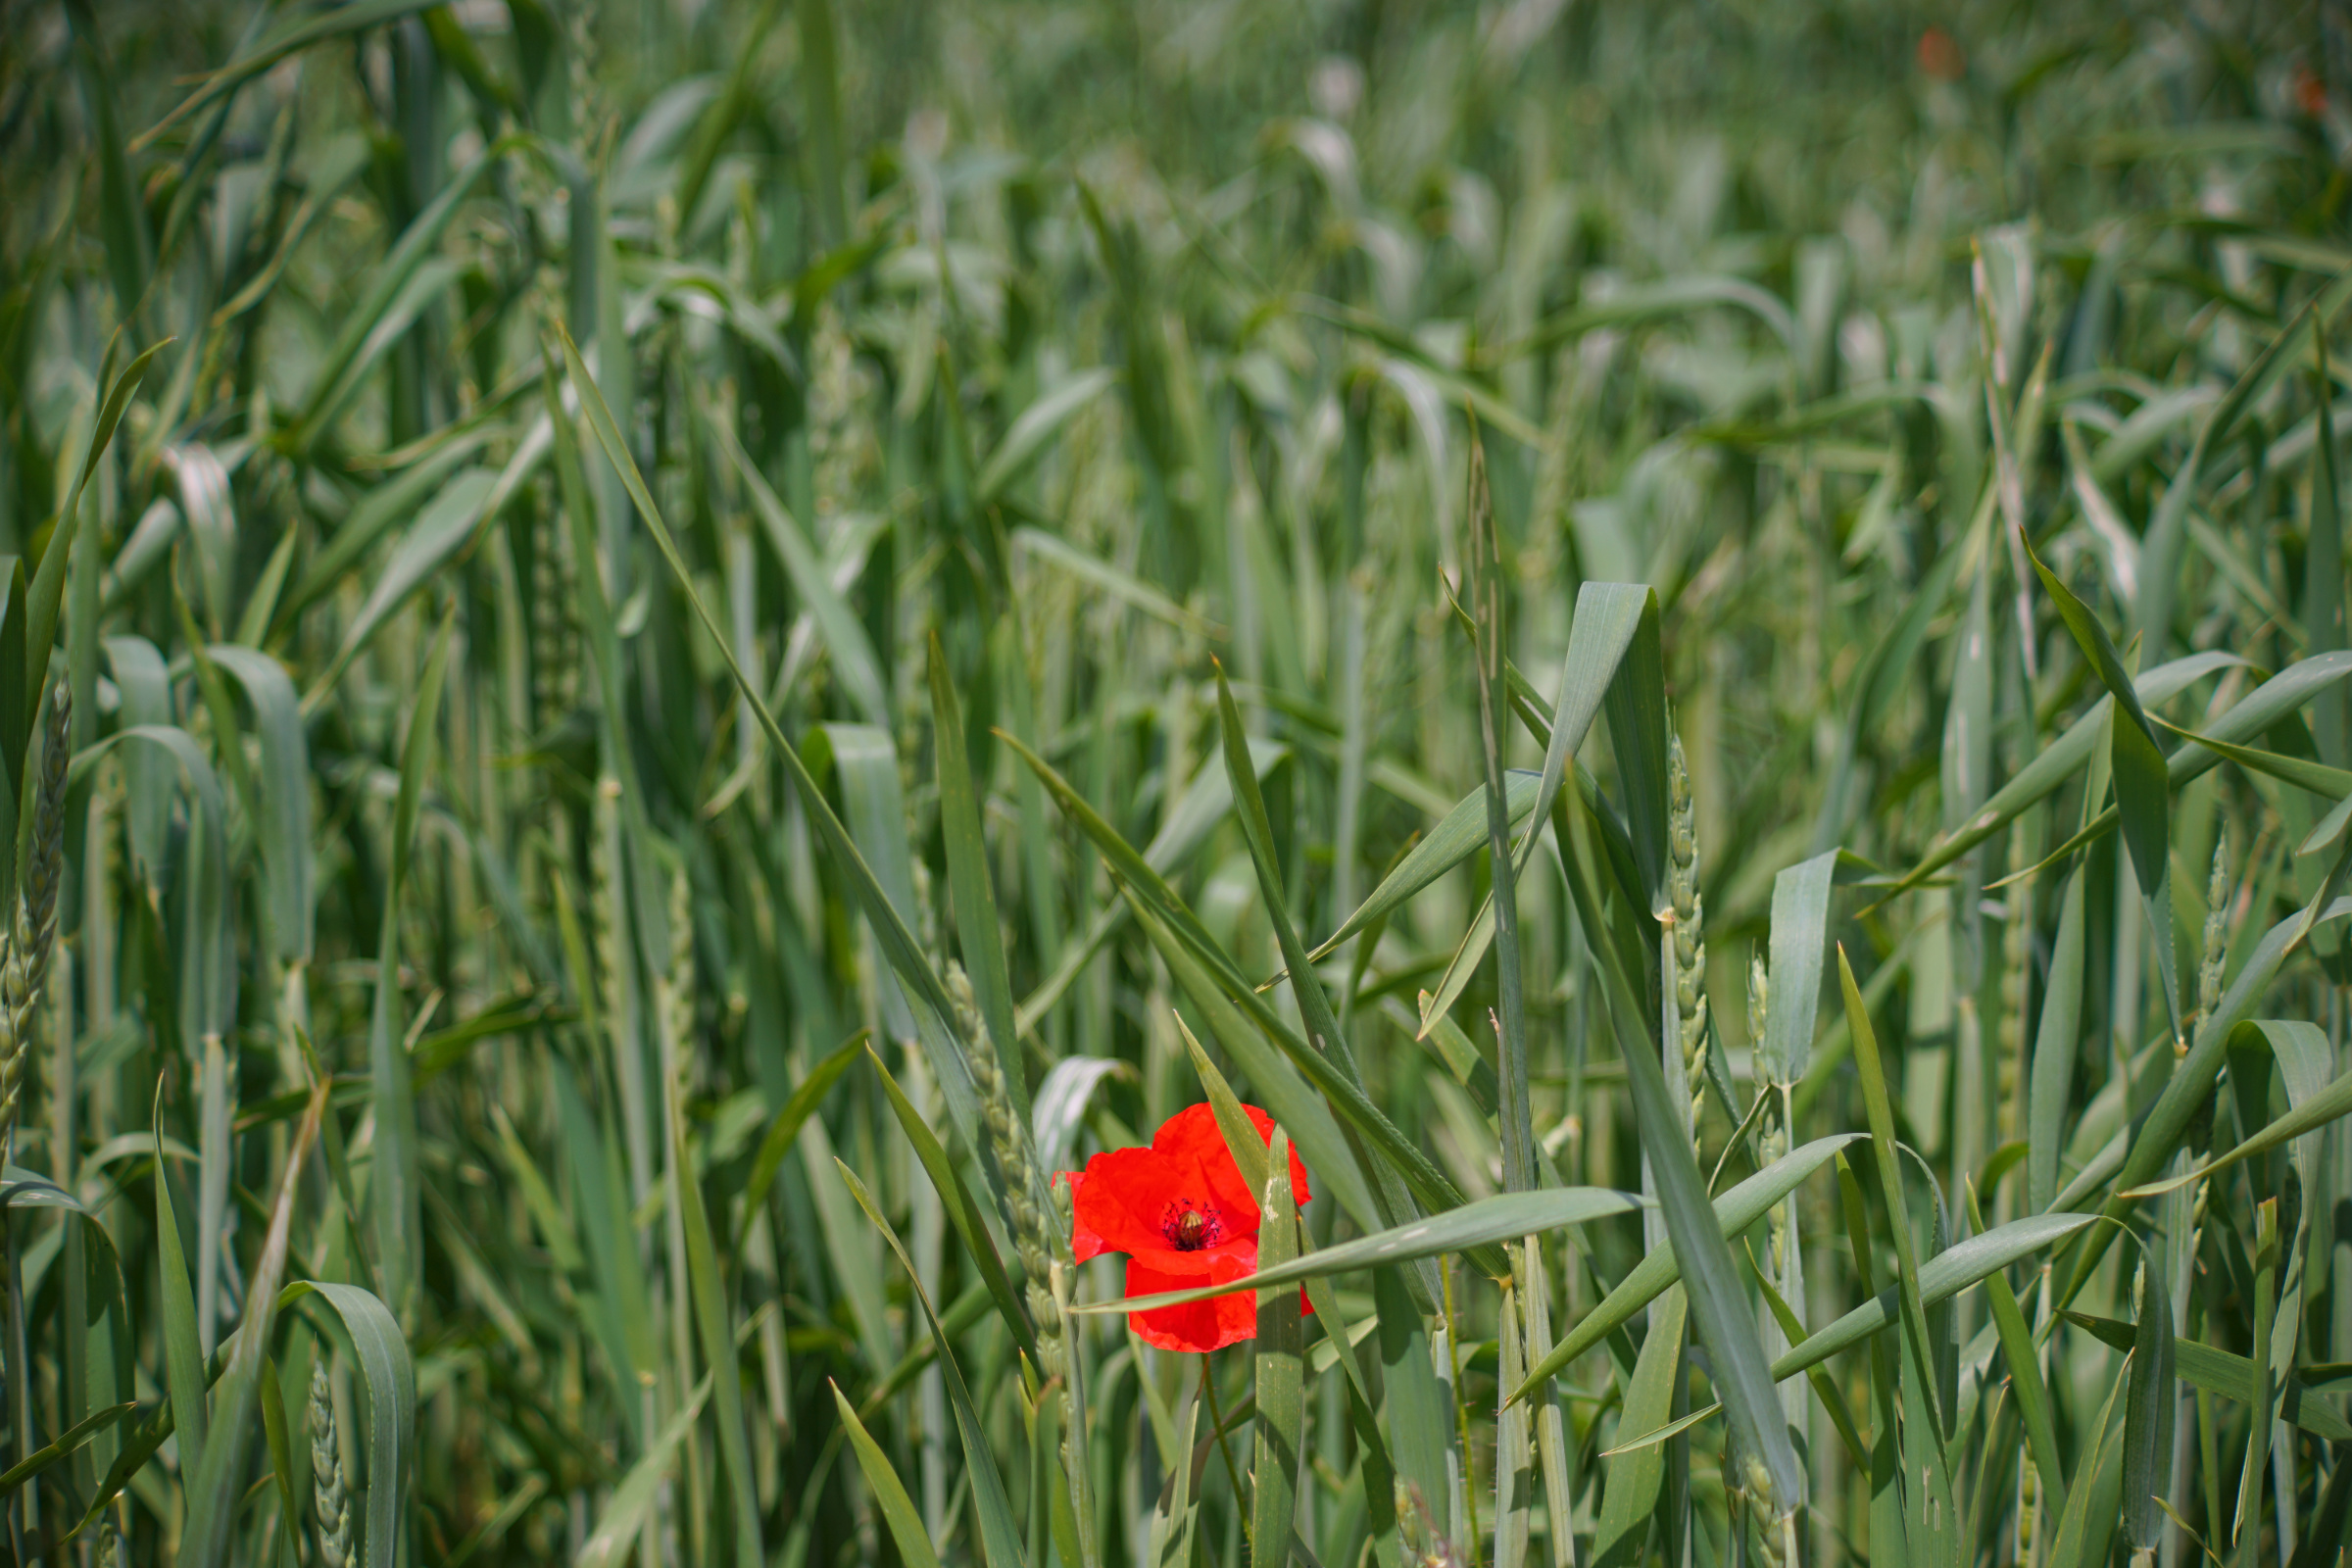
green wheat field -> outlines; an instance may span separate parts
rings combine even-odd
[[[2352,12],[2314,0],[0,0],[0,1562],[67,1568],[2334,1568],[2352,1534],[2352,655],[2344,497],[2352,384]]]

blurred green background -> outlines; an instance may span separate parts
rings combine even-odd
[[[11,852],[0,1095],[15,1094],[7,1463],[10,1547],[24,1561],[1241,1562],[1249,1454],[1171,1458],[1204,1390],[1193,1360],[1070,1317],[1088,1424],[1065,1463],[1018,1176],[986,1144],[989,1059],[1041,1178],[1152,1131],[1202,1093],[1185,1031],[1253,1103],[1298,1095],[1361,1168],[1316,1169],[1309,1240],[1377,1230],[1376,1187],[1277,1046],[1318,1015],[1279,979],[1294,921],[1308,943],[1337,931],[1418,841],[1460,852],[1320,970],[1370,1103],[1455,1200],[1517,1187],[1502,1152],[1531,1134],[1558,1181],[1641,1190],[1652,1178],[1610,1009],[1614,964],[1720,1188],[1796,1143],[1868,1125],[1834,988],[1791,1056],[1755,1039],[1778,877],[1850,851],[1841,891],[1807,928],[1843,943],[1885,1053],[1929,1255],[2060,1198],[2163,1241],[2157,1286],[2104,1242],[2003,1263],[2034,1328],[2045,1431],[1982,1297],[1944,1303],[1953,1562],[2329,1560],[2351,1497],[2352,1214],[2340,1128],[2133,1208],[2114,1189],[2186,1171],[2313,1098],[2346,1063],[2336,929],[2349,736],[2332,388],[2340,382],[2352,24],[2340,7],[2276,5],[0,0],[0,802]],[[1506,1485],[1528,1272],[1579,1322],[1666,1232],[1612,1216],[1523,1264],[1517,1298],[1455,1256],[1419,1301],[1455,1403],[1412,1454],[1444,1454],[1458,1484],[1391,1523],[1336,1361],[1308,1358],[1299,1542],[1329,1568],[1372,1560],[1718,1563],[1779,1547],[1742,1510],[1721,1420],[1642,1480],[1627,1413],[1642,1317],[1559,1373],[1541,1484]],[[1493,884],[1482,787],[1543,767],[1581,589],[1653,590],[1672,792],[1611,710],[1564,793],[1682,872],[1680,929],[1704,940],[1663,976],[1652,897],[1553,837],[1521,868],[1508,972],[1472,928]],[[1848,1403],[1890,1464],[1899,1368],[1853,1348],[1783,1390],[1803,1450],[1806,1561],[1902,1560],[1824,1399]],[[2155,710],[2170,813],[2067,846],[2108,798],[2109,691],[2048,583],[2090,608]],[[1896,1276],[1857,1265],[1826,1168],[1744,1245],[1818,1329]],[[2125,1424],[2122,1344],[2162,1286],[2176,1330],[2278,1370]],[[1471,622],[1525,676],[1489,751]],[[1238,817],[1217,673],[1229,678],[1269,837]],[[2258,1012],[2307,1029],[2279,1065],[2228,1027]],[[2306,684],[2197,750],[2275,672]],[[1223,1410],[1250,1410],[1257,1372],[1220,1354]],[[1739,1307],[1773,1353],[1790,1338],[1754,1289]],[[1768,1005],[1813,1015],[1825,959]],[[2061,1460],[2079,1502],[2062,1518],[2035,1466]],[[910,1277],[834,1162],[906,1241]],[[1076,1274],[1078,1295],[1120,1292],[1110,1263]]]

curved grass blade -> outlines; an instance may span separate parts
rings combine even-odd
[[[1443,1254],[1640,1210],[1643,1202],[1635,1195],[1599,1188],[1552,1188],[1498,1195],[1376,1234],[1339,1243],[1231,1281],[1183,1290],[1086,1305],[1072,1309],[1083,1314],[1133,1313],[1193,1302],[1243,1291],[1296,1283],[1316,1275],[1344,1273]]]
[[[252,1299],[262,1304],[241,1321],[228,1360],[213,1434],[187,1487],[188,1511],[179,1548],[193,1568],[214,1568],[227,1559],[238,1505],[245,1489],[246,1455],[256,1422],[262,1380],[269,1375],[268,1346],[278,1313],[278,1286],[288,1258],[295,1195],[332,1089],[331,1079],[316,1084],[287,1156],[270,1228],[250,1287]],[[386,1473],[398,1490],[400,1472],[396,1467]]]
[[[1390,915],[1418,893],[1468,858],[1487,841],[1486,801],[1483,789],[1464,797],[1419,842],[1331,936],[1313,950],[1309,957],[1320,960],[1376,920]],[[1514,823],[1524,820],[1535,805],[1542,775],[1534,770],[1512,769],[1508,773],[1508,808]]]
[[[1665,1454],[1661,1444],[1642,1444],[1608,1460],[1593,1551],[1594,1568],[1633,1568],[1641,1559],[1665,1478]],[[1619,1426],[1646,1433],[1667,1426],[1686,1362],[1687,1298],[1681,1287],[1668,1290],[1650,1314],[1647,1333],[1623,1397]]]
[[[953,1038],[954,1004],[915,938],[806,765],[736,657],[732,644],[701,598],[693,575],[647,487],[622,435],[570,336],[559,323],[558,331],[569,376],[600,446],[612,465],[695,615],[713,642],[734,682],[774,751],[780,756],[821,845],[842,872],[894,970],[939,1026],[919,1031],[956,1131],[967,1147],[983,1152],[983,1168],[995,1186],[1004,1182],[981,1137],[977,1095],[967,1063]],[[1023,1125],[1015,1134],[1026,1140],[1029,1130]]]
[[[573,1568],[622,1568],[638,1544],[678,1452],[709,1398],[712,1380],[707,1375],[694,1389],[677,1413],[646,1448],[612,1494],[601,1517],[573,1562]],[[842,1411],[850,1422],[857,1420],[844,1401]]]
[[[1313,1277],[1303,1282],[1308,1300],[1324,1327],[1326,1339],[1348,1379],[1351,1420],[1357,1439],[1368,1522],[1377,1550],[1387,1562],[1396,1550],[1395,1466],[1374,1413],[1374,1394],[1363,1373],[1347,1332],[1338,1326],[1345,1322],[1327,1278]],[[1272,1158],[1267,1142],[1261,1142],[1234,1090],[1179,1016],[1176,1022],[1228,1149],[1246,1184],[1253,1191],[1264,1188]],[[1302,1228],[1291,1250],[1303,1250],[1307,1239]]]
[[[698,401],[703,424],[742,481],[769,543],[825,642],[834,672],[865,722],[887,727],[891,716],[880,662],[865,629],[834,588],[815,548],[744,449],[729,422]]]
[[[1687,1113],[1676,1112],[1659,1061],[1619,1032],[1620,1056],[1626,1062],[1638,1122],[1670,1237],[1682,1266],[1694,1330],[1714,1360],[1714,1378],[1733,1429],[1735,1454],[1763,1466],[1760,1505],[1773,1517],[1798,1506],[1802,1496],[1803,1478],[1768,1371],[1751,1307],[1739,1286],[1729,1246],[1707,1198],[1703,1179],[1691,1154]]]
[[[2097,1216],[2082,1214],[2032,1215],[1954,1245],[1928,1261],[1917,1273],[1918,1294],[1924,1307],[1947,1302],[1963,1291],[2025,1258],[2063,1242],[2096,1222]],[[1903,1288],[1897,1283],[1796,1344],[1771,1363],[1770,1374],[1776,1384],[1807,1371],[1901,1322]],[[1678,1432],[1714,1412],[1711,1406],[1677,1423]],[[1653,1442],[1671,1433],[1654,1430],[1639,1442]]]
[[[2163,1525],[2156,1499],[2169,1489],[2177,1402],[2174,1387],[2174,1337],[2164,1246],[2159,1242],[2143,1258],[2137,1275],[2139,1306],[2128,1387],[2122,1455],[2126,1536],[2135,1552],[2151,1552],[2159,1545]]]
[[[1119,378],[1119,372],[1100,365],[1067,379],[1016,415],[971,486],[971,504],[984,507],[1004,493],[1004,487],[1019,478],[1078,413]]]
[[[1986,800],[1964,827],[1946,836],[1881,895],[1880,903],[1914,888],[2006,827],[2022,811],[2051,794],[2087,762],[2104,735],[2105,715],[2111,699],[2101,699]],[[2162,702],[2183,690],[2198,679],[2244,661],[2232,654],[2211,652],[2186,656],[2138,674],[2132,683],[2143,706]],[[2261,696],[2271,683],[2264,683],[2213,726],[2231,738],[2264,730],[2278,714],[2268,702],[2248,715],[2253,721],[2241,729],[2228,722],[2234,713]],[[2292,666],[2274,680],[2283,679],[2299,666]],[[2186,776],[2175,776],[2175,784],[2186,782]]]
[[[84,453],[24,599],[24,712],[36,712],[46,687],[46,674],[64,600],[68,564],[79,532],[82,495],[112,440],[129,401],[156,356],[175,339],[166,338],[145,350],[124,367],[109,388]]]
[[[85,1417],[58,1437],[0,1474],[0,1497],[11,1494],[54,1465],[71,1456],[103,1432],[108,1431],[137,1406],[135,1400],[102,1408]]]
[[[311,843],[310,754],[294,684],[281,664],[256,649],[220,644],[207,651],[211,662],[240,682],[255,712],[263,765],[262,813],[255,826],[261,840],[279,957],[306,960],[313,953],[315,869]]]
[[[1001,1062],[1018,1063],[1023,1057],[1016,1032],[1011,983],[983,833],[981,801],[972,776],[961,710],[952,684],[936,629],[928,640],[928,675],[935,732],[934,751],[942,832],[958,942],[984,1023]],[[1016,1114],[1026,1119],[1031,1111],[1024,1073],[1014,1070],[1003,1075]]]
[[[392,551],[391,558],[373,579],[368,596],[349,623],[338,650],[306,700],[314,707],[391,615],[399,610],[472,536],[499,482],[492,470],[475,466],[458,474],[421,510]]]
[[[416,1396],[414,1363],[395,1318],[379,1298],[355,1286],[326,1282],[296,1282],[279,1295],[277,1309],[314,1295],[332,1310],[347,1337],[368,1390],[368,1425],[366,1449],[368,1477],[364,1523],[365,1562],[395,1562],[409,1502],[407,1494],[415,1440]]]
[[[2170,1027],[2177,1042],[2182,1037],[2169,885],[2170,863],[2169,796],[2172,783],[2166,759],[2132,680],[2106,630],[2095,615],[2024,541],[2022,548],[2071,634],[2115,703],[2110,717],[2110,753],[2113,783],[2123,833],[2145,907]]]
[[[314,372],[309,399],[288,438],[296,450],[308,454],[357,390],[367,363],[390,345],[381,329],[420,271],[430,265],[447,230],[478,184],[514,151],[534,145],[536,138],[526,132],[510,132],[496,139],[435,195],[432,201],[410,221],[396,244],[371,272],[359,303],[341,319],[343,324]]]
[[[1791,1085],[1802,1079],[1809,1067],[1826,950],[1830,899],[1840,852],[1829,851],[1781,871],[1774,881],[1769,943],[1769,994],[1771,999],[1764,1039],[1754,1043],[1760,1071],[1773,1084]]]
[[[2127,1200],[2155,1197],[2201,1179],[2239,1161],[2267,1152],[2329,1124],[2352,1112],[2352,1072],[2346,1072],[2246,1139],[2230,1151],[2201,1166],[2163,1181],[2126,1189],[2118,1196]],[[2270,1049],[2265,1034],[2268,1021],[2252,1020],[2237,1024],[2230,1038],[2234,1049]]]
[[[2250,1357],[2191,1340],[2175,1338],[2175,1367],[2180,1378],[2190,1385],[2241,1404],[2255,1403],[2254,1363]],[[2290,1371],[2275,1387],[2278,1417],[2325,1441],[2337,1444],[2352,1442],[2352,1425],[2296,1373]],[[2068,1310],[2063,1317],[2118,1350],[2132,1350],[2139,1334],[2135,1323]]]
[[[1025,1354],[1035,1361],[1038,1351],[1030,1322],[990,1234],[966,1186],[933,1133],[869,1045],[865,1052],[882,1082],[895,1116],[938,1193],[945,1211],[970,1254],[999,1312]]]
[[[1327,1060],[1358,1100],[1371,1106],[1353,1053],[1288,909],[1279,861],[1238,707],[1219,664],[1216,680],[1225,763],[1233,784],[1237,820],[1255,870],[1262,902],[1272,925],[1312,1054]],[[1342,1128],[1367,1176],[1376,1207],[1391,1225],[1410,1217],[1414,1209],[1405,1186],[1427,1187],[1419,1196],[1432,1207],[1443,1208],[1458,1205],[1462,1196],[1415,1148],[1375,1140],[1384,1160],[1371,1162],[1353,1126]],[[1499,1258],[1486,1257],[1480,1265],[1493,1271]]]
[[[1130,890],[1124,892],[1141,926],[1183,992],[1199,1009],[1211,1032],[1275,1119],[1298,1132],[1296,1141],[1303,1159],[1359,1227],[1376,1228],[1379,1215],[1361,1172],[1334,1117],[1312,1089],[1230,1000],[1193,956],[1143,906]],[[1190,1030],[1179,1015],[1178,1022],[1189,1042]]]
[[[2147,1182],[2168,1160],[2209,1098],[2234,1029],[2261,1000],[2287,957],[2316,924],[2352,914],[2352,899],[2336,899],[2323,909],[2318,903],[2273,926],[2251,952],[2211,1014],[2200,1021],[2188,1054],[2179,1058],[2161,1096],[2132,1135],[2129,1149],[2111,1178],[2117,1191],[2102,1213],[2121,1223],[2134,1200],[2122,1195]],[[2116,1229],[2102,1226],[2087,1236],[2057,1302],[2068,1305],[2089,1278]]]
[[[1578,1322],[1511,1394],[1514,1400],[1528,1396],[1543,1380],[1555,1376],[1628,1321],[1681,1278],[1681,1267],[1671,1239],[1650,1250],[1631,1272]],[[1788,1152],[1713,1200],[1714,1219],[1724,1239],[1744,1233],[1812,1173],[1865,1134],[1845,1133],[1815,1140]]]
[[[1288,1558],[1304,1435],[1302,1329],[1298,1293],[1271,1285],[1257,1290],[1253,1363],[1256,1415],[1251,1519],[1252,1562],[1264,1568],[1282,1568]],[[1260,1272],[1277,1276],[1297,1261],[1297,1213],[1290,1175],[1288,1139],[1277,1123],[1265,1161],[1266,1177],[1260,1192]]]
[[[804,1123],[814,1113],[831,1088],[867,1044],[868,1032],[861,1029],[816,1064],[776,1113],[757,1152],[744,1189],[743,1219],[739,1224],[733,1250],[740,1251],[751,1222],[750,1217],[763,1207],[783,1162]]]
[[[1902,1450],[1906,1478],[1915,1471],[1921,1476],[1917,1492],[1906,1489],[1905,1517],[1913,1556],[1933,1567],[1956,1562],[1957,1518],[1941,1434],[1946,1430],[1934,1339],[1927,1321],[1913,1241],[1898,1167],[1899,1155],[1886,1081],[1872,1025],[1841,944],[1838,949],[1840,986],[1896,1256],[1905,1354],[1901,1360]]]
[[[208,1428],[204,1357],[198,1342],[196,1308],[162,1144],[161,1121],[162,1083],[157,1089],[155,1191],[162,1324],[167,1384],[175,1420],[183,1470],[192,1475],[201,1472]]]
[[[844,1429],[901,1556],[908,1568],[940,1568],[936,1548],[924,1530],[918,1511],[884,1451],[868,1433],[837,1385],[828,1380]]]
[[[2225,441],[2244,414],[2296,363],[2287,347],[2300,337],[2301,314],[2271,338],[2204,419],[2187,457],[2170,479],[2144,535],[2138,597],[2133,607],[2133,629],[2158,649],[2170,632],[2192,502],[2207,455]],[[2340,287],[2305,309],[2319,326],[2342,305],[2343,295]]]
[[[763,1562],[757,1486],[743,1405],[742,1378],[730,1304],[720,1271],[696,1165],[686,1140],[683,1112],[673,1098],[670,1133],[675,1159],[673,1189],[684,1235],[689,1304],[712,1383],[721,1460],[725,1468],[734,1515],[735,1561],[742,1563]]]
[[[2034,1340],[2004,1271],[1998,1267],[1985,1275],[1986,1293],[1994,1328],[2009,1369],[2009,1379],[2040,1486],[2047,1493],[2045,1513],[2064,1514],[2066,1482],[2049,1395]],[[1982,1236],[1984,1228],[1973,1186],[1967,1193],[1972,1227]]]
[[[368,1060],[376,1128],[376,1146],[368,1192],[376,1248],[375,1261],[388,1298],[403,1303],[415,1274],[418,1222],[416,1158],[417,1142],[412,1078],[398,1024],[398,937],[407,863],[437,737],[440,702],[449,659],[456,606],[444,615],[417,686],[403,746],[399,789],[395,804],[381,935],[368,1034]]]
[[[2054,941],[2030,1071],[2028,1117],[2028,1206],[2036,1213],[2049,1209],[2056,1199],[2066,1114],[2072,1092],[2085,968],[2085,869],[2079,865],[2069,876],[2062,899],[2060,920]]]
[[[847,1165],[835,1161],[854,1198],[879,1231],[904,1267],[932,1335],[964,1456],[988,1568],[1023,1568],[1025,1559],[1008,1497],[986,1434],[939,1316],[921,1283],[913,1261],[898,1236],[879,1211],[864,1185]]]

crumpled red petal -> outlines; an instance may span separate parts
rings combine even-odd
[[[1196,1166],[1148,1148],[1132,1148],[1096,1153],[1082,1172],[1063,1173],[1073,1188],[1073,1255],[1081,1263],[1102,1253],[1150,1251],[1170,1247],[1161,1223],[1165,1208],[1174,1196],[1198,1190],[1201,1179]]]
[[[1197,1159],[1209,1187],[1224,1207],[1247,1213],[1249,1228],[1253,1231],[1260,1225],[1256,1196],[1250,1193],[1233,1159],[1211,1106],[1203,1102],[1186,1108],[1164,1121],[1152,1139],[1152,1149],[1171,1157]],[[1303,1205],[1311,1198],[1306,1172],[1294,1144],[1291,1152],[1290,1165],[1295,1200]],[[1270,1146],[1274,1124],[1272,1118],[1256,1106],[1243,1105],[1261,1140]]]
[[[1255,1298],[1253,1292],[1239,1292],[1216,1298],[1129,1315],[1129,1324],[1146,1343],[1164,1349],[1197,1353],[1206,1352],[1252,1338],[1255,1331]],[[1129,1297],[1155,1294],[1243,1278],[1255,1270],[1257,1250],[1253,1240],[1196,1252],[1155,1252],[1147,1257],[1130,1257],[1124,1286]],[[1177,1269],[1165,1266],[1182,1259]]]

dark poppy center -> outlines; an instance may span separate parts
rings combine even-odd
[[[1201,1250],[1215,1241],[1220,1227],[1213,1217],[1184,1202],[1171,1206],[1163,1221],[1163,1233],[1177,1250],[1187,1251]]]

